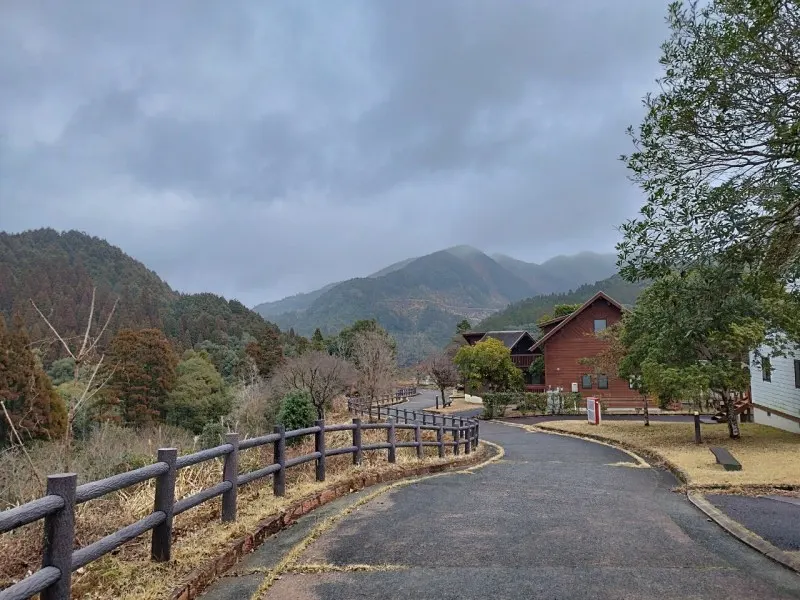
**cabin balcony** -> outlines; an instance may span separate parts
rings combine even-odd
[[[537,354],[530,353],[532,354],[512,354],[511,358],[514,365],[523,370],[529,368]]]

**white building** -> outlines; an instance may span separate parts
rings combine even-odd
[[[754,422],[771,426],[796,433],[800,433],[800,349],[797,349],[794,355],[761,360],[761,368],[751,368],[751,393]],[[754,358],[751,354],[751,365]]]

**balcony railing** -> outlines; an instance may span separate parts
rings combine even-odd
[[[512,361],[517,367],[524,368],[529,368],[537,354],[518,354],[516,355],[511,355]]]

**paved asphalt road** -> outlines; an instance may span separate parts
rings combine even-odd
[[[800,577],[735,540],[671,489],[677,482],[666,471],[633,467],[632,457],[609,447],[571,438],[531,432],[505,425],[485,422],[481,428],[482,436],[505,447],[504,459],[468,474],[449,474],[390,490],[361,506],[308,546],[297,563],[329,565],[322,573],[284,573],[265,597],[278,600],[382,598],[454,600],[547,598],[552,599],[751,599],[800,598]],[[277,547],[289,547],[325,515],[312,513],[302,522],[277,536],[248,559],[247,568],[272,567]],[[211,591],[206,600],[246,598],[259,586],[263,573],[224,579]],[[371,565],[373,570],[347,572],[348,565]],[[417,398],[410,406],[422,406],[426,400]],[[339,507],[354,500],[339,499]],[[330,505],[320,510],[338,510]]]
[[[732,495],[708,495],[707,499],[726,514],[780,549],[795,552],[800,551],[800,506],[790,503],[763,497],[752,497]]]

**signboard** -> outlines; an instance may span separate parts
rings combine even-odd
[[[586,399],[587,405],[587,419],[590,424],[599,425],[601,421],[601,411],[599,399],[592,397]]]

